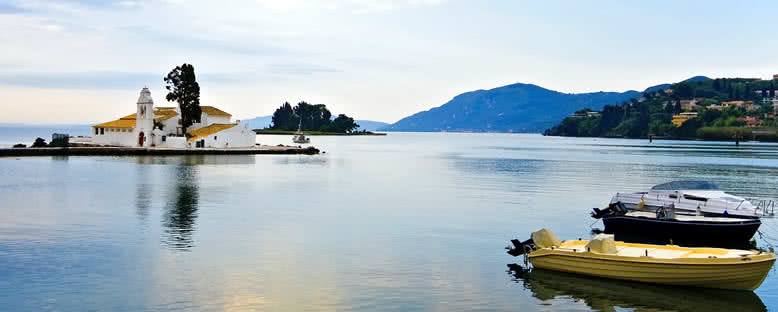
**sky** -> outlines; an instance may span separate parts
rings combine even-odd
[[[97,123],[133,113],[140,89],[149,86],[156,105],[167,106],[163,77],[174,67],[186,62],[194,65],[201,88],[201,105],[212,105],[231,113],[236,120],[269,115],[284,102],[324,103],[334,114],[343,113],[358,119],[393,122],[414,113],[442,105],[460,93],[523,82],[567,93],[638,90],[657,84],[679,81],[693,76],[770,78],[778,72],[777,1],[621,1],[317,0],[58,0],[0,0],[0,123]]]

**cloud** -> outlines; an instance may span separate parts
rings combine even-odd
[[[270,64],[265,67],[267,72],[271,73],[282,74],[291,74],[298,75],[320,73],[327,73],[340,72],[340,70],[324,66],[313,64],[284,63],[273,63],[275,64]]]
[[[36,11],[52,11],[73,12],[78,10],[91,9],[110,9],[119,7],[123,8],[132,7],[137,7],[149,0],[61,0],[57,1],[35,0],[11,0],[11,2],[15,2],[17,7],[24,8]]]
[[[408,8],[440,5],[446,0],[329,0],[325,1],[317,0],[258,0],[257,3],[267,9],[284,10],[316,9],[345,10],[355,13],[367,13],[380,12]]]

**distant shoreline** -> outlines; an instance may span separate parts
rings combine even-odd
[[[542,135],[549,137],[581,138],[600,138],[617,139],[640,140],[648,140],[683,141],[713,142],[726,142],[730,143],[745,142],[774,143],[778,142],[778,141],[767,139],[759,140],[752,137],[748,137],[739,139],[725,139],[703,138],[693,138],[677,137],[663,136],[641,137],[634,137],[612,136],[573,136],[551,135]]]
[[[367,131],[363,132],[343,133],[332,132],[314,131],[303,131],[305,135],[312,136],[386,136],[388,133],[379,133]],[[294,135],[297,131],[285,130],[259,129],[253,129],[254,132],[259,135]]]

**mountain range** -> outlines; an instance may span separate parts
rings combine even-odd
[[[571,94],[551,90],[532,84],[517,83],[488,90],[477,90],[458,95],[444,105],[406,117],[389,126],[379,129],[384,131],[453,132],[524,132],[535,133],[544,131],[576,111],[586,108],[599,110],[606,105],[616,105],[641,96],[643,92],[631,90],[624,92],[602,92]],[[645,89],[654,92],[669,88],[671,84],[662,84]],[[698,76],[684,81],[696,81],[710,79],[706,77]]]

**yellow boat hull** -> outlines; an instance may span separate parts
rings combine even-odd
[[[527,256],[534,267],[544,269],[615,279],[660,284],[726,289],[753,290],[759,287],[768,274],[776,259],[775,254],[771,253],[763,253],[735,258],[679,258],[671,259],[646,256],[624,256],[598,253],[581,250],[574,251],[563,248],[543,248],[532,252]],[[649,245],[642,245],[647,247],[660,248],[665,246]],[[666,246],[666,248],[684,248],[675,246]],[[638,244],[629,244],[634,247],[642,246]]]

